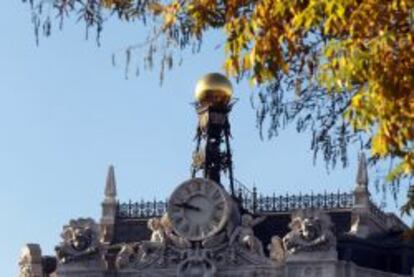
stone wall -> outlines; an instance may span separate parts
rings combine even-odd
[[[218,277],[414,277],[414,268],[412,275],[402,275],[374,270],[360,267],[350,262],[339,261],[303,262],[287,262],[283,267],[255,266],[243,266],[223,268],[213,276]],[[129,277],[172,277],[177,276],[175,268],[170,268],[151,270],[126,270],[122,272],[117,272],[112,275],[105,273],[103,269],[89,267],[68,265],[59,268],[56,277],[102,277],[106,276]]]

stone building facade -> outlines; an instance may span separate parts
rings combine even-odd
[[[414,277],[414,240],[403,240],[402,234],[409,229],[395,214],[384,212],[371,201],[368,185],[367,161],[364,155],[360,155],[355,190],[349,193],[332,193],[271,196],[261,196],[256,188],[250,190],[233,178],[227,114],[230,110],[231,86],[227,79],[217,74],[210,74],[198,84],[196,93],[198,102],[197,111],[199,118],[197,133],[198,142],[194,157],[192,178],[178,185],[168,201],[136,202],[122,203],[118,201],[114,168],[109,166],[102,204],[102,215],[99,221],[89,218],[72,219],[64,226],[54,256],[44,256],[38,244],[27,244],[22,250],[19,264],[21,277],[159,277],[163,276],[196,277],[251,277],[255,276],[296,277]],[[230,189],[226,191],[220,179],[225,168],[230,180]],[[198,170],[204,171],[202,178],[195,176]],[[225,150],[221,150],[220,143],[225,143]]]
[[[414,242],[404,240],[401,235],[408,228],[397,216],[383,212],[371,202],[367,185],[365,162],[363,157],[359,165],[357,182],[354,192],[316,195],[299,195],[268,197],[257,196],[251,199],[244,199],[244,208],[249,212],[241,215],[240,226],[233,229],[236,238],[231,242],[232,234],[219,233],[210,240],[196,246],[172,233],[168,221],[164,219],[167,211],[165,202],[157,202],[119,203],[116,194],[115,176],[113,167],[109,168],[102,208],[102,215],[99,223],[89,218],[81,218],[71,221],[63,227],[60,244],[56,248],[56,254],[52,256],[44,256],[39,245],[30,243],[23,248],[20,260],[20,277],[87,277],[117,276],[121,277],[152,276],[268,276],[362,277],[369,276],[381,277],[414,276]]]

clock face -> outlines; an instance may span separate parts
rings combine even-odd
[[[229,213],[230,207],[229,198],[225,190],[216,183],[210,180],[199,178],[195,178],[187,181],[178,186],[171,196],[169,201],[168,210],[168,214],[175,232],[179,235],[191,241],[197,241],[202,240],[215,234],[221,230],[225,225],[229,217]]]

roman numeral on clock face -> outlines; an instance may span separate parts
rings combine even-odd
[[[219,190],[217,189],[216,189],[212,192],[211,196],[212,194],[212,199],[215,201],[220,200],[221,196],[221,194]]]
[[[179,225],[179,227],[180,231],[184,233],[188,233],[188,232],[190,228],[190,226],[188,222],[186,222],[184,223]]]
[[[223,211],[224,210],[224,206],[225,204],[220,200],[218,201],[216,201],[215,205],[215,209],[219,211]]]
[[[199,224],[196,224],[191,226],[188,232],[190,236],[195,237],[196,237],[200,236],[201,232],[201,229]]]
[[[204,185],[199,182],[193,182],[192,184],[191,182],[190,188],[191,186],[191,191],[193,192],[197,192],[202,190],[202,186]]]
[[[213,226],[212,222],[209,222],[209,223],[203,226],[203,230],[205,234],[207,234],[211,232],[214,228],[214,224]]]

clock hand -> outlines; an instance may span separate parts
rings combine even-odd
[[[175,206],[181,208],[193,210],[197,211],[201,211],[202,210],[198,207],[192,205],[185,202],[184,203],[180,203],[172,204]]]

